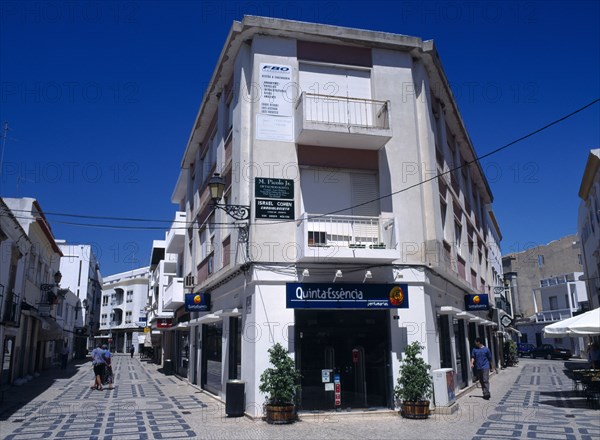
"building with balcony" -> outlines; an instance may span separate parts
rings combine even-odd
[[[77,296],[78,301],[75,305],[75,313],[77,317],[76,324],[73,330],[74,334],[72,353],[77,357],[85,357],[90,349],[94,348],[95,337],[99,329],[102,280],[99,263],[91,245],[68,243],[64,240],[57,240],[58,245],[64,256],[60,259],[60,270],[62,274],[61,286],[67,288]]]
[[[151,339],[146,341],[145,346],[152,345],[155,362],[160,364],[165,359],[175,360],[175,332],[177,325],[174,312],[179,308],[177,304],[183,304],[183,279],[178,276],[178,257],[176,253],[166,253],[167,245],[173,245],[173,240],[177,234],[173,233],[174,229],[172,227],[166,235],[166,240],[154,240],[151,253],[150,270],[150,283],[146,308],[148,312],[148,328]]]
[[[302,410],[336,409],[334,394],[324,388],[322,371],[339,374],[343,390],[338,408],[394,408],[393,390],[405,345],[416,340],[425,345],[424,359],[435,368],[452,368],[455,392],[473,383],[469,363],[470,347],[476,336],[482,337],[497,357],[500,329],[493,312],[497,287],[502,286],[501,234],[492,209],[493,196],[461,118],[433,42],[407,36],[260,17],[247,17],[233,23],[191,132],[172,199],[187,220],[184,240],[177,241],[173,251],[182,251],[180,276],[193,281],[193,299],[211,304],[207,312],[193,312],[194,304],[187,304],[190,346],[188,380],[224,400],[226,382],[232,378],[246,381],[246,414],[260,415],[264,396],[258,392],[260,374],[269,366],[267,351],[276,341],[288,348],[302,374],[300,405]],[[215,208],[209,182],[224,182],[224,195]]]
[[[0,197],[0,252],[3,257],[0,261],[0,340],[2,344],[2,353],[0,357],[2,368],[0,372],[0,385],[10,384],[16,378],[13,374],[16,361],[15,352],[21,316],[21,299],[24,295],[24,287],[27,265],[27,256],[30,251],[32,243],[27,234],[3,199]]]
[[[120,353],[127,353],[132,343],[137,351],[145,341],[144,329],[146,325],[147,312],[145,308],[148,296],[150,272],[148,266],[124,272],[103,278],[102,293],[100,308],[100,316],[99,335],[95,336],[96,340],[100,339],[102,343],[106,343],[112,351]]]
[[[588,291],[590,309],[600,308],[600,149],[594,149],[589,152],[578,195],[581,199],[578,215],[578,235],[580,239],[584,270],[584,276]]]
[[[520,320],[518,324],[519,330],[522,334],[520,338],[521,342],[532,343],[537,346],[544,344],[552,344],[570,349],[575,356],[580,356],[585,348],[585,342],[583,337],[558,337],[548,338],[544,337],[543,328],[547,325],[569,318],[589,310],[588,296],[585,282],[580,280],[583,274],[582,272],[575,272],[540,280],[539,287],[533,289],[532,296],[534,300],[534,315],[527,320]]]
[[[10,357],[12,364],[9,383],[21,382],[30,379],[33,374],[51,366],[56,360],[57,347],[62,347],[68,336],[56,319],[57,309],[65,299],[66,290],[60,288],[60,277],[56,278],[62,253],[56,242],[49,224],[37,200],[30,198],[6,198],[2,200],[10,212],[9,217],[17,220],[20,226],[18,230],[24,232],[27,238],[19,238],[30,243],[27,254],[21,254],[22,245],[15,244],[9,247],[11,257],[9,273],[13,273],[11,282],[9,274],[8,288],[4,292],[11,292],[12,296],[10,307],[5,303],[5,318],[10,327],[17,325],[16,336],[13,328],[4,327],[7,336],[4,341],[11,340],[14,347]],[[20,264],[20,260],[24,260],[24,267]]]
[[[509,279],[514,301],[513,305],[515,316],[518,320],[528,321],[534,319],[535,315],[541,308],[542,301],[539,288],[544,287],[541,280],[549,280],[566,274],[579,272],[583,270],[581,250],[578,236],[573,234],[543,245],[532,243],[526,244],[524,250],[507,254],[502,257],[503,270],[505,277]]]

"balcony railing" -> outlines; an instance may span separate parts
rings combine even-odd
[[[367,99],[333,96],[307,93],[303,93],[300,98],[304,107],[305,118],[307,121],[324,123],[329,124],[341,124],[350,126],[365,127],[370,127],[384,129],[389,128],[389,124],[388,105],[387,101],[379,101]]]
[[[358,98],[302,93],[296,104],[295,115],[295,133],[297,142],[309,145],[348,148],[372,149],[373,150],[381,148],[392,136],[392,131],[390,125],[390,115],[389,102]]]
[[[14,292],[5,292],[0,299],[0,320],[4,323],[17,325],[20,320],[20,296]]]
[[[186,216],[186,213],[178,211],[172,224],[171,223],[171,227],[167,233],[166,240],[166,252],[171,253],[178,253],[183,252],[184,248],[185,240]]]
[[[573,313],[572,309],[569,308],[565,309],[559,309],[547,311],[543,311],[536,313],[535,318],[537,322],[551,322],[560,321],[572,317]]]
[[[173,311],[184,303],[184,290],[183,281],[184,281],[182,277],[174,277],[169,284],[165,290],[163,297],[163,311]]]
[[[358,249],[362,248],[369,249],[391,249],[396,247],[394,240],[394,219],[382,219],[378,217],[338,215],[326,215],[306,214],[308,237],[307,235],[308,246],[332,246],[353,248]]]

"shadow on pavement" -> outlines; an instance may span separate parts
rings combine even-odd
[[[89,367],[90,359],[76,359],[69,363],[66,370],[55,367],[42,371],[39,376],[20,386],[9,386],[2,388],[0,396],[0,421],[6,421],[13,415],[25,407],[38,396],[55,385],[58,379],[68,379],[74,377],[83,368]]]

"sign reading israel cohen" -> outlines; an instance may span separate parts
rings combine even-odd
[[[467,311],[474,311],[489,310],[489,299],[488,294],[482,294],[469,295],[465,295],[465,307]]]
[[[206,311],[210,311],[211,302],[209,293],[192,293],[188,294],[185,294],[185,311],[202,312]]]
[[[332,309],[341,308],[370,309],[409,308],[408,288],[407,284],[349,284],[327,283],[286,283],[286,308],[319,308]]]

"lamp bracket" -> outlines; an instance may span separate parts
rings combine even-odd
[[[244,205],[215,204],[215,202],[214,207],[220,209],[224,211],[233,218],[237,220],[245,220],[249,218],[250,214],[250,206]]]

